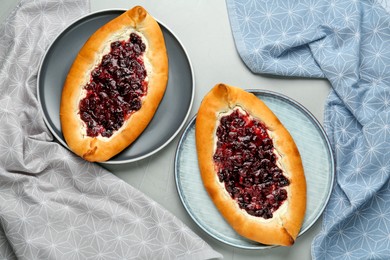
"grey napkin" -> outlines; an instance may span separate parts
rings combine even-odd
[[[89,2],[84,0],[27,0],[21,2],[0,28],[0,225],[0,258],[11,259],[175,259],[199,259],[221,257],[176,218],[156,203],[135,189],[97,165],[83,161],[55,142],[44,123],[37,99],[36,89],[38,67],[46,49],[56,35],[72,21],[89,11]]]

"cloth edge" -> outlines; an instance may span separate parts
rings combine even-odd
[[[244,64],[253,72],[253,71],[250,65],[246,61],[246,56],[248,56],[248,54],[247,49],[242,36],[238,20],[236,13],[231,10],[236,10],[235,6],[234,1],[226,0],[226,4],[227,8],[228,16],[233,37],[237,52],[241,59]],[[242,37],[236,37],[236,35],[240,35]]]
[[[8,22],[15,14],[19,9],[21,6],[21,2],[24,0],[17,0],[17,3],[16,4],[4,18],[1,22],[1,27],[4,27]]]

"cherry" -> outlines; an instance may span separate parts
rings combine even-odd
[[[146,45],[142,41],[141,37],[134,33],[131,33],[127,41],[115,41],[110,44],[110,52],[104,55],[99,65],[94,68],[91,73],[89,82],[84,88],[87,92],[85,97],[79,102],[80,117],[87,127],[87,136],[94,137],[100,135],[104,137],[109,137],[122,126],[126,119],[133,113],[139,110],[142,105],[141,98],[147,94],[147,83],[145,79],[147,75],[142,56],[146,49]]]
[[[213,159],[217,169],[218,180],[223,183],[227,191],[234,200],[236,200],[240,208],[244,209],[248,214],[267,219],[273,217],[273,213],[280,207],[287,198],[287,192],[285,188],[291,182],[283,175],[283,171],[276,165],[277,157],[274,152],[273,140],[268,135],[266,126],[261,122],[255,119],[251,119],[248,113],[243,113],[236,108],[231,114],[220,118],[220,123],[216,131],[217,141],[217,146]]]

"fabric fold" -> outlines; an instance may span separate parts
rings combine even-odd
[[[37,75],[40,62],[48,46],[61,31],[73,21],[89,12],[89,1],[81,0],[58,1],[54,0],[22,0],[0,29],[0,118],[0,257],[6,259],[175,259],[195,255],[199,259],[220,258],[220,254],[216,252],[172,214],[140,192],[96,164],[89,163],[77,157],[56,142],[44,122],[37,98]]]

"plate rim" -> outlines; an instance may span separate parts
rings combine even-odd
[[[297,101],[288,96],[274,91],[259,89],[243,89],[246,91],[256,95],[261,94],[283,99],[284,100],[295,106],[305,113],[314,124],[319,131],[325,141],[326,147],[330,160],[330,168],[329,191],[323,202],[323,205],[320,209],[317,215],[304,229],[300,230],[298,237],[302,235],[310,229],[318,220],[322,216],[331,196],[334,184],[336,168],[334,154],[328,137],[323,127],[314,115],[310,111]],[[194,215],[185,201],[181,186],[179,182],[178,166],[180,163],[178,159],[181,148],[185,138],[195,121],[198,114],[195,114],[188,123],[184,130],[176,147],[174,163],[174,173],[176,188],[183,206],[191,218],[202,230],[215,239],[225,244],[238,248],[252,250],[272,249],[270,248],[280,247],[276,245],[269,246],[261,244],[252,246],[238,245],[222,239],[203,226]]]
[[[50,132],[58,142],[71,152],[74,154],[70,149],[65,140],[59,136],[57,134],[54,130],[45,114],[40,93],[43,88],[40,83],[42,75],[43,66],[47,56],[51,49],[67,30],[71,29],[75,25],[88,17],[111,12],[124,12],[129,9],[123,8],[107,8],[88,13],[72,21],[55,37],[47,47],[39,63],[37,74],[37,85],[36,90],[37,98],[43,119]],[[157,23],[171,34],[181,47],[184,53],[190,69],[191,79],[191,97],[187,112],[179,127],[176,130],[164,143],[157,148],[141,156],[124,160],[99,162],[100,164],[115,165],[129,163],[139,161],[149,157],[157,153],[166,147],[181,131],[185,127],[193,107],[196,86],[193,66],[187,50],[181,41],[173,31],[158,19],[153,16]],[[62,128],[59,129],[62,133]]]

